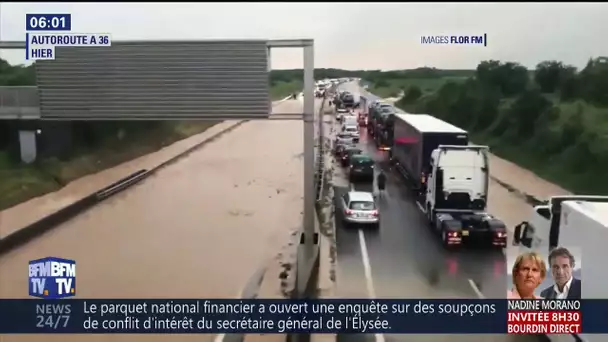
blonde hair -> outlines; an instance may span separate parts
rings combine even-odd
[[[515,284],[516,277],[520,267],[521,263],[525,260],[529,260],[534,261],[540,270],[541,276],[544,281],[547,273],[547,268],[546,264],[544,260],[540,254],[535,252],[528,252],[519,255],[516,259],[512,269],[512,276],[513,284]]]

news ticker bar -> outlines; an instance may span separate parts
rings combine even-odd
[[[0,334],[37,333],[152,333],[156,334],[169,333],[342,333],[441,334],[490,334],[525,333],[520,329],[551,329],[552,325],[558,330],[565,331],[575,324],[581,325],[578,331],[587,334],[608,333],[605,317],[608,312],[608,300],[577,300],[579,309],[573,310],[575,304],[569,304],[569,310],[536,310],[534,306],[512,310],[515,306],[513,301],[501,300],[444,300],[426,299],[394,300],[382,299],[374,300],[352,299],[318,300],[270,300],[164,299],[67,299],[63,300],[21,299],[2,299],[0,303]],[[539,301],[539,307],[563,307],[572,301]]]
[[[55,47],[59,46],[88,47],[106,47],[111,46],[111,35],[107,33],[34,33],[26,32],[26,60],[55,60]]]

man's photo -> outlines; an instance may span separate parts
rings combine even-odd
[[[546,299],[581,299],[581,280],[575,277],[574,272],[577,261],[571,252],[566,248],[562,247],[554,248],[549,254],[548,259],[548,267],[554,284],[543,289],[540,295]]]

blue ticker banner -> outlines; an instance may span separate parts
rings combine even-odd
[[[507,330],[507,300],[385,300],[342,299],[332,300],[268,300],[164,299],[71,299],[55,300],[33,299],[1,299],[0,304],[0,334],[38,333],[42,334],[55,333],[69,334],[148,333],[158,334],[165,333],[177,334],[186,333],[332,333],[348,334],[352,333],[427,334],[504,334]],[[604,318],[608,316],[608,300],[583,300],[581,304],[582,326],[583,333],[608,333]]]

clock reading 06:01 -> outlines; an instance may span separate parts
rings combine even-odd
[[[71,31],[71,14],[26,14],[26,31]]]

